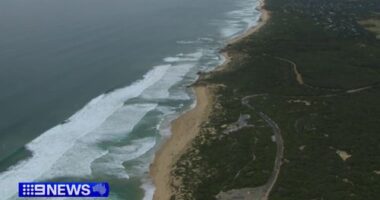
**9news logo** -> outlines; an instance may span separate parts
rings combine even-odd
[[[19,183],[19,194],[18,192],[19,197],[109,197],[109,184],[104,182],[92,183],[44,183],[32,182],[28,183],[22,182],[24,183]]]

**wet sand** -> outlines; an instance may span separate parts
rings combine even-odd
[[[187,148],[199,132],[199,127],[202,122],[206,121],[211,111],[211,107],[213,100],[213,96],[211,93],[211,89],[206,86],[196,86],[193,88],[196,95],[196,107],[182,115],[171,123],[171,130],[172,134],[169,139],[165,142],[161,148],[156,154],[155,159],[150,169],[156,189],[154,196],[154,200],[169,200],[172,193],[170,185],[171,176],[170,173],[173,165],[179,157]]]
[[[170,173],[173,165],[182,154],[188,147],[193,139],[198,135],[200,126],[203,122],[207,120],[211,112],[214,97],[211,89],[206,86],[195,86],[194,89],[197,99],[197,103],[194,109],[187,112],[172,122],[172,127],[171,129],[172,135],[164,144],[156,154],[155,159],[151,166],[151,175],[156,189],[154,195],[154,200],[169,200],[173,192],[171,189],[170,182],[172,178]],[[230,40],[227,44],[233,44],[238,42],[257,31],[266,23],[270,16],[270,14],[267,10],[263,9],[264,3],[263,0],[258,8],[262,12],[261,16],[256,26],[253,27],[241,35]],[[229,63],[232,59],[228,52],[223,52],[223,56],[225,57],[226,61],[215,70],[225,70]]]

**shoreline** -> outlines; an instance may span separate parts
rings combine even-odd
[[[162,145],[155,155],[154,161],[150,167],[150,174],[153,179],[153,181],[155,188],[153,199],[158,200],[169,200],[172,193],[169,185],[171,180],[170,173],[172,166],[179,157],[187,148],[190,143],[199,133],[199,126],[205,121],[206,121],[211,111],[213,99],[211,88],[204,86],[193,86],[194,93],[196,96],[196,106],[192,109],[179,116],[178,118],[171,122],[171,135]]]
[[[171,135],[162,145],[158,151],[156,152],[154,160],[150,167],[150,176],[152,177],[155,188],[153,199],[156,200],[169,200],[173,193],[170,186],[172,166],[176,161],[188,147],[191,142],[199,133],[200,125],[207,120],[212,111],[212,107],[214,96],[211,88],[206,85],[197,86],[192,86],[196,99],[196,103],[195,107],[180,115],[178,118],[171,122]],[[270,17],[270,13],[264,9],[265,4],[265,0],[260,0],[260,4],[257,8],[261,13],[260,17],[256,25],[250,28],[242,34],[229,40],[226,45],[226,46],[234,44],[253,34],[261,28],[267,22]],[[213,71],[222,71],[226,69],[233,58],[228,51],[223,51],[220,53],[224,56],[225,60],[222,64],[216,67]]]
[[[256,25],[250,28],[240,35],[234,37],[227,41],[226,46],[232,45],[241,41],[247,37],[251,36],[253,34],[259,30],[262,26],[266,24],[270,17],[270,12],[265,9],[264,8],[265,4],[265,0],[259,0],[259,5],[256,9],[260,11],[261,14],[259,19],[258,20]],[[225,60],[223,63],[213,70],[211,71],[222,71],[226,69],[231,61],[233,56],[227,51],[224,49],[222,49],[221,53]]]

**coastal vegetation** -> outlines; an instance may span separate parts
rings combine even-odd
[[[202,124],[199,134],[173,166],[171,185],[174,192],[171,199],[197,199],[201,200],[216,199],[223,199],[225,194],[232,190],[243,199],[245,194],[237,194],[244,189],[256,194],[261,198],[288,200],[322,199],[326,200],[353,199],[357,200],[380,199],[380,57],[379,22],[380,2],[376,0],[266,0],[265,8],[272,16],[261,29],[239,41],[227,46],[224,50],[231,58],[226,69],[203,73],[196,84],[212,88],[214,99],[213,109],[208,120]]]

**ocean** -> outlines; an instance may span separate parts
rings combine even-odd
[[[111,185],[111,199],[151,200],[154,190],[149,174],[149,165],[152,161],[155,152],[164,139],[170,136],[170,121],[195,105],[194,98],[191,89],[186,87],[196,80],[197,72],[211,70],[222,63],[224,59],[219,52],[228,41],[255,25],[261,15],[255,8],[260,4],[257,0],[56,0],[1,0],[0,5],[0,190],[1,199],[16,199],[19,181],[108,181]]]

